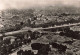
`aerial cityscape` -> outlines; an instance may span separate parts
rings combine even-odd
[[[62,1],[57,0],[53,1],[55,0],[50,1],[48,0],[40,0],[42,1],[36,0],[31,0],[33,1],[25,0],[20,0],[22,1],[18,0],[2,0],[4,1],[0,1],[0,7],[1,5],[0,12],[0,55],[80,55],[80,9],[79,5],[80,1],[78,0],[77,0],[73,2],[72,1],[74,0],[60,0]],[[14,3],[11,3],[12,2]]]

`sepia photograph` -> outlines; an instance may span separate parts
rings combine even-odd
[[[80,55],[80,0],[0,0],[0,55]]]

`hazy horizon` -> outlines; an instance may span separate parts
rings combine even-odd
[[[19,9],[32,7],[36,7],[43,6],[47,6],[52,5],[50,6],[55,6],[58,5],[56,6],[60,5],[59,6],[63,5],[72,6],[79,7],[80,3],[80,0],[0,0],[0,10],[12,8]]]

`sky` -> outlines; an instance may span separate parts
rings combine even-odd
[[[79,7],[80,3],[80,0],[0,0],[0,10],[11,8],[21,9],[24,8],[34,7],[35,5],[35,7],[38,6],[43,6],[54,5],[52,6],[59,5],[66,5],[71,6],[69,5],[74,6],[75,6]]]

